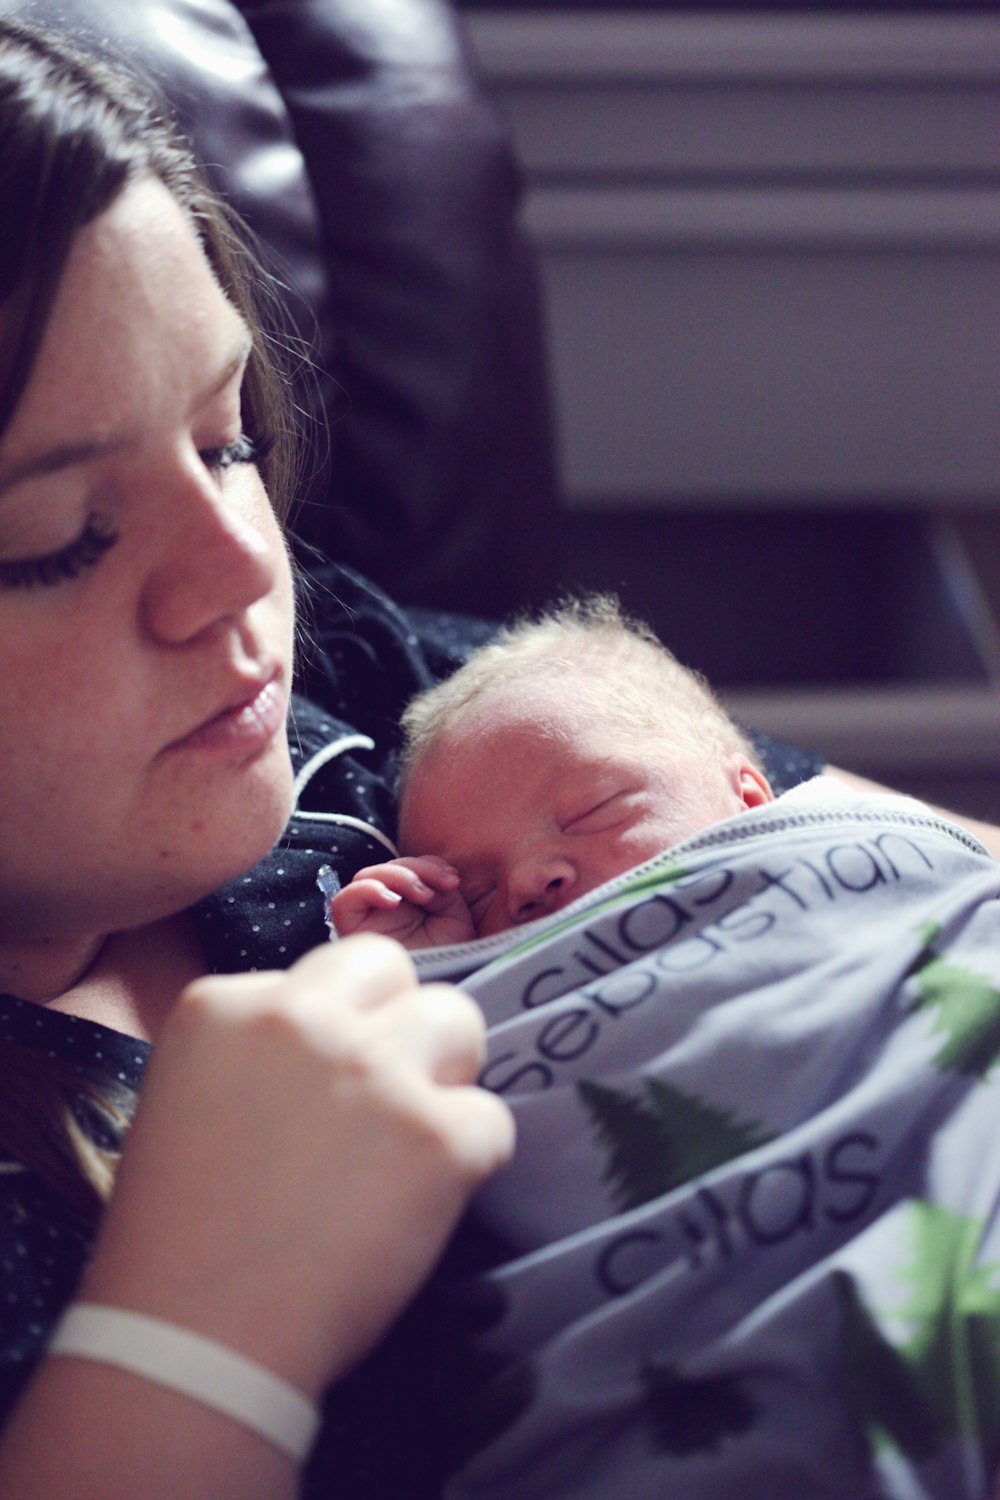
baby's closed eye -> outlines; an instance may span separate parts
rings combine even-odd
[[[563,832],[569,834],[582,834],[602,831],[613,826],[627,817],[632,805],[630,791],[621,790],[592,801],[581,809],[576,810],[569,819],[562,824]]]

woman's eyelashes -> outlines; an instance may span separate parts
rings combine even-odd
[[[119,532],[105,516],[91,511],[77,537],[66,545],[43,554],[17,559],[0,560],[0,589],[26,589],[34,587],[50,587],[74,579],[98,562],[119,540]],[[241,433],[237,438],[226,444],[199,450],[199,456],[207,471],[219,475],[238,465],[259,463],[265,458],[273,445],[273,440],[267,433],[252,437]]]
[[[24,589],[38,586],[50,587],[74,578],[95,564],[119,540],[119,533],[110,522],[97,513],[91,513],[78,536],[66,546],[43,555],[21,559],[0,560],[0,589]]]
[[[213,472],[221,472],[237,465],[260,463],[273,448],[273,438],[268,434],[262,433],[253,437],[243,434],[231,442],[220,446],[200,450],[199,455],[206,468]]]

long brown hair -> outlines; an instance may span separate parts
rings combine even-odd
[[[256,334],[243,389],[243,427],[249,437],[270,436],[272,446],[259,467],[276,512],[284,519],[290,507],[296,475],[290,380],[276,357],[286,332],[242,229],[206,183],[189,149],[172,126],[166,107],[148,85],[84,52],[63,34],[0,19],[0,436],[6,429],[29,380],[75,236],[81,228],[106,210],[130,183],[150,175],[162,181],[191,222],[221,287]],[[45,1054],[9,1043],[0,1044],[0,1158],[27,1168],[78,1210],[96,1211],[110,1189],[117,1137],[130,1112],[129,1093],[96,1074],[83,1075]]]

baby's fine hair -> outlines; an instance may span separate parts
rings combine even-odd
[[[667,739],[673,744],[720,757],[735,751],[744,754],[759,768],[760,760],[752,744],[730,718],[701,674],[683,666],[645,623],[625,615],[615,597],[602,594],[566,600],[541,613],[525,616],[501,628],[492,640],[478,649],[453,675],[412,699],[402,714],[399,789],[402,794],[416,766],[441,733],[456,726],[468,710],[487,699],[529,683],[572,678],[575,695],[599,722]]]

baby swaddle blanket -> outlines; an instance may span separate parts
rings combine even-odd
[[[990,1496],[1000,1454],[1000,867],[967,835],[906,798],[827,799],[821,790],[717,825],[546,920],[481,943],[418,955],[421,974],[456,973],[487,1014],[490,1047],[481,1079],[510,1102],[519,1124],[516,1159],[479,1197],[477,1215],[510,1251],[478,1287],[495,1311],[481,1346],[505,1365],[481,1412],[486,1441],[449,1487],[448,1500],[690,1500]]]

